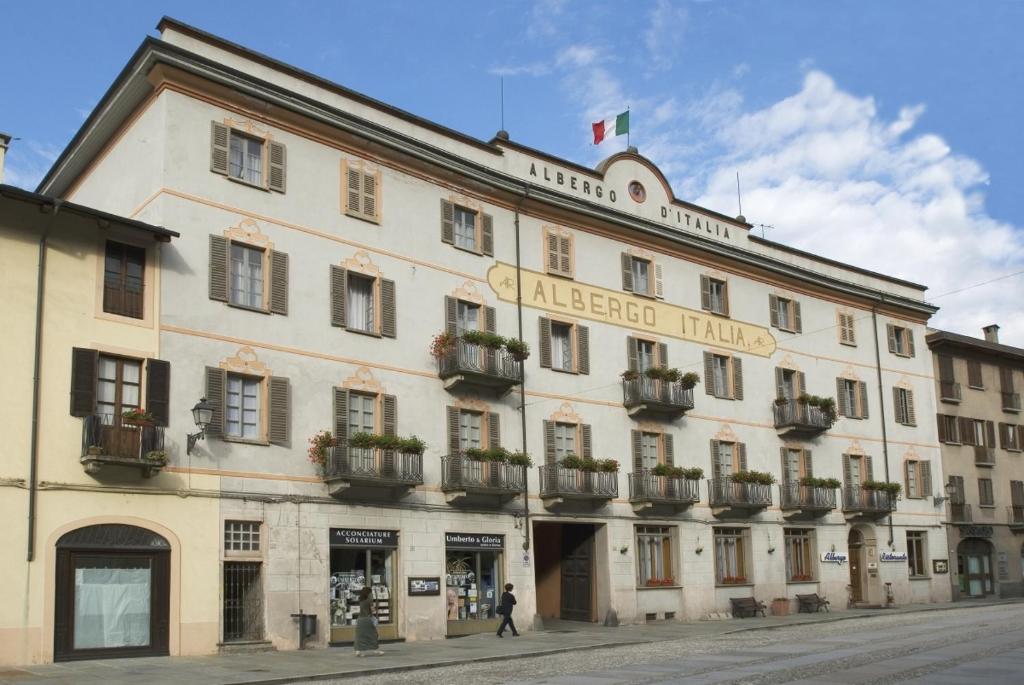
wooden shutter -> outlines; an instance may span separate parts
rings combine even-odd
[[[284,144],[278,142],[270,141],[268,143],[269,167],[268,188],[273,191],[284,193],[286,189],[286,148]]]
[[[441,199],[441,220],[442,242],[452,244],[454,244],[454,205],[446,200]]]
[[[458,299],[446,295],[444,299],[445,311],[445,332],[452,336],[457,335]]]
[[[330,270],[331,314],[331,325],[334,326],[345,328],[347,324],[346,315],[346,304],[347,274],[346,269],[335,265],[331,265]]]
[[[481,229],[481,250],[483,255],[489,256],[493,256],[494,252],[493,219],[491,215],[487,214],[482,214]]]
[[[712,470],[712,477],[715,481],[722,477],[721,470],[721,465],[719,457],[720,441],[711,438],[710,442],[710,446]]]
[[[938,355],[938,359],[939,375],[940,381],[944,381],[951,382],[955,380],[953,358],[948,355]]]
[[[582,451],[582,456],[585,458],[592,458],[593,454],[592,445],[592,427],[588,424],[581,424],[580,428]]]
[[[901,424],[906,424],[907,420],[902,409],[900,399],[900,388],[893,386],[893,399],[895,418],[896,423]]]
[[[974,445],[976,436],[972,420],[966,417],[955,417],[961,444],[970,445]]]
[[[347,170],[347,197],[346,208],[348,213],[361,214],[361,204],[362,172],[350,166]]]
[[[775,367],[776,393],[776,397],[780,399],[785,397],[785,370],[780,367]]]
[[[731,357],[733,382],[732,395],[733,399],[738,400],[742,400],[744,396],[743,391],[742,359],[736,356]]]
[[[621,253],[622,289],[628,292],[632,292],[634,287],[632,271],[632,266],[633,258],[627,253]]]
[[[703,353],[705,377],[705,392],[709,395],[716,395],[716,391],[714,379],[713,354],[705,351]]]
[[[70,415],[78,417],[89,416],[95,412],[96,398],[96,390],[98,379],[98,351],[84,348],[73,348],[72,355],[70,397]]]
[[[488,306],[483,306],[484,322],[484,328],[486,332],[492,333],[496,333],[496,311],[494,307]]]
[[[729,297],[728,286],[728,281],[721,281],[723,309],[720,313],[728,317],[730,313]]]
[[[869,418],[868,403],[868,397],[866,383],[861,380],[858,384],[861,402],[860,409],[860,418],[865,419]]]
[[[852,482],[852,477],[851,458],[849,454],[843,454],[842,457],[843,478],[844,484],[848,487],[858,484]]]
[[[944,414],[937,414],[936,417],[938,436],[939,441],[944,443],[950,441],[947,432],[947,426]]]
[[[933,493],[930,460],[919,461],[919,486],[922,497],[931,496]]]
[[[572,239],[568,236],[561,236],[558,238],[559,248],[559,271],[566,276],[572,276]]]
[[[781,471],[782,475],[782,483],[784,484],[789,482],[788,476],[790,471],[789,468],[790,452],[789,448],[782,446],[780,449]]]
[[[777,328],[779,327],[779,319],[778,310],[779,306],[778,297],[772,294],[769,294],[769,303],[770,325]]]
[[[151,414],[156,425],[165,427],[169,425],[169,402],[170,362],[152,358],[146,360],[146,408]]]
[[[500,447],[501,443],[500,436],[500,418],[498,414],[493,412],[487,412],[488,444],[488,448],[495,448]]]
[[[995,437],[995,426],[993,421],[985,421],[986,429],[986,440],[985,447],[995,447],[996,442]]]
[[[847,405],[847,400],[845,390],[844,378],[836,378],[837,397],[836,395],[839,416],[840,415],[846,417],[850,416],[850,409]]]
[[[874,480],[873,475],[873,458],[870,456],[865,456],[864,459],[866,478],[868,480]]]
[[[794,333],[802,333],[802,324],[801,307],[799,301],[792,300],[792,317],[791,317]]]
[[[655,263],[654,266],[655,290],[655,296],[660,299],[664,299],[663,280],[663,268],[661,263]]]
[[[734,447],[737,457],[739,470],[744,471],[748,471],[747,452],[745,443],[737,442]]]
[[[657,363],[660,368],[668,368],[667,343],[657,343]]]
[[[797,396],[800,397],[806,395],[806,384],[805,373],[800,371],[796,371],[794,375],[796,386]]]
[[[916,498],[919,496],[917,492],[917,487],[911,488],[911,473],[915,468],[915,462],[911,460],[904,460],[904,486],[907,498]]]
[[[903,330],[905,335],[906,349],[908,356],[913,357],[915,356],[915,346],[914,339],[913,330],[909,328],[904,328]]]
[[[229,241],[222,236],[209,235],[209,298],[221,301],[228,301]]]
[[[907,425],[912,426],[916,426],[916,414],[914,406],[914,395],[912,390],[906,390],[907,402],[907,415],[906,417]]]
[[[396,288],[394,280],[384,279],[380,279],[380,285],[381,307],[382,312],[381,323],[381,335],[385,337],[395,338],[397,333],[396,294]]]
[[[710,280],[709,277],[701,274],[700,279],[701,301],[701,308],[704,310],[711,310]]]
[[[335,459],[331,469],[337,473],[347,473],[349,447],[348,443],[349,415],[349,390],[343,388],[335,387],[333,391],[333,411],[335,447],[334,452]]]
[[[270,377],[269,382],[269,407],[268,438],[272,444],[287,445],[289,441],[290,407],[290,387],[288,379],[283,377]]]
[[[633,460],[633,469],[635,474],[641,474],[643,471],[642,446],[642,432],[637,430],[631,430],[631,445]]]
[[[205,374],[205,396],[208,403],[213,406],[210,422],[206,430],[207,434],[213,436],[221,436],[224,430],[225,398],[226,374],[225,370],[217,367],[206,367]]]
[[[561,273],[560,262],[559,237],[556,233],[545,229],[545,253],[546,251],[545,262],[549,273]]]
[[[669,433],[664,433],[662,436],[663,443],[664,461],[669,466],[674,466],[674,436]]]
[[[813,470],[812,451],[809,449],[802,449],[803,469],[803,474],[807,477],[813,477]]]
[[[368,173],[364,171],[362,181],[363,188],[362,199],[362,214],[368,218],[377,219],[377,200],[378,186],[376,174]]]
[[[576,361],[577,365],[576,369],[579,374],[588,375],[590,370],[589,357],[589,328],[581,325],[576,325],[575,327],[577,338],[577,357]]]
[[[983,381],[981,363],[976,360],[967,360],[968,384],[970,387],[979,388],[983,387]]]
[[[965,496],[965,488],[963,476],[949,476],[949,482],[953,484],[956,500],[959,503],[963,503]]]
[[[632,371],[639,371],[638,340],[630,335],[627,339],[627,368]]]
[[[215,173],[226,175],[229,173],[229,159],[230,131],[226,125],[213,121],[211,123],[211,153],[210,170]]]
[[[887,335],[888,345],[888,350],[891,354],[896,352],[896,337],[895,328],[893,324],[886,324]]]
[[[288,315],[288,296],[289,262],[288,254],[271,249],[270,256],[270,312],[277,314]]]
[[[539,319],[539,331],[540,335],[539,346],[540,359],[539,363],[542,368],[552,368],[552,343],[551,320],[546,317],[542,316]]]
[[[1011,504],[1015,507],[1024,506],[1024,481],[1011,481]]]
[[[393,436],[397,435],[397,399],[395,395],[385,394],[382,397],[382,430],[384,435],[389,436]],[[381,466],[383,474],[393,474],[395,471],[395,463],[396,455],[395,450],[389,449],[382,452]]]
[[[999,447],[1003,449],[1007,449],[1007,432],[1008,424],[1000,422],[998,425],[999,443],[1000,441]]]
[[[460,409],[448,405],[447,410],[448,440],[449,444],[449,455],[453,457],[459,455],[461,450],[460,433]]]
[[[550,466],[556,464],[555,441],[555,426],[554,422],[545,420],[543,423],[544,435],[544,447],[545,463]]]

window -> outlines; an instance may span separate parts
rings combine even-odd
[[[802,332],[802,327],[800,305],[797,301],[787,298],[781,297],[774,295],[769,295],[770,313],[770,321],[772,326],[788,332],[798,333]]]
[[[572,371],[574,367],[572,347],[572,325],[552,321],[551,328],[552,354],[552,368],[565,371]]]
[[[728,369],[728,357],[718,355],[714,355],[713,360],[713,366],[714,372],[713,376],[714,388],[714,394],[717,396],[729,396],[728,388],[729,386],[728,380],[729,376]]]
[[[868,418],[868,408],[866,384],[863,382],[849,379],[837,378],[837,396],[839,408],[838,414],[849,418],[864,419]]]
[[[1024,428],[1012,424],[1000,423],[999,428],[1001,447],[1009,451],[1021,451],[1021,447],[1022,443],[1021,438],[1024,433]]]
[[[981,362],[976,360],[967,360],[968,382],[969,387],[976,389],[984,389],[984,386]]]
[[[784,533],[786,576],[788,582],[814,581],[815,558],[814,550],[814,531],[810,529],[785,529]]]
[[[926,460],[907,460],[904,463],[906,496],[909,498],[921,498],[932,495],[932,483],[930,467],[930,462]]]
[[[252,521],[225,521],[224,536],[224,552],[260,552],[261,547],[260,534],[261,523]]]
[[[637,526],[637,536],[638,582],[640,587],[667,586],[678,585],[673,572],[672,529],[668,527],[652,526]]]
[[[263,141],[232,131],[230,142],[229,176],[233,177],[254,185],[263,186]]]
[[[806,449],[781,447],[783,473],[783,484],[798,484],[803,476],[812,474],[811,463],[811,452]]]
[[[348,406],[349,418],[348,435],[351,436],[360,433],[376,434],[378,432],[376,419],[377,407],[377,396],[353,392],[349,394]]]
[[[345,180],[344,191],[345,189],[344,209],[345,213],[351,216],[375,222],[379,220],[378,212],[380,180],[380,171],[375,173],[357,167],[361,162],[352,163],[345,159],[342,163],[342,173]]]
[[[105,251],[103,307],[104,312],[140,319],[144,316],[143,300],[146,253],[145,249],[107,240]]]
[[[637,339],[636,344],[637,350],[638,370],[641,374],[649,369],[657,366],[655,348],[655,343],[649,340]]]
[[[223,124],[213,121],[211,125],[211,171],[241,182],[276,192],[285,192],[286,147],[282,144],[268,139],[264,139],[236,131]]]
[[[856,346],[856,341],[854,323],[854,315],[850,313],[838,312],[839,330],[839,335],[840,343],[845,345]]]
[[[232,304],[261,309],[263,308],[264,292],[263,265],[264,251],[260,249],[246,246],[239,243],[231,243],[231,279],[230,300]]]
[[[956,416],[938,414],[937,418],[939,437],[940,442],[952,444],[960,444],[959,427],[959,423]]]
[[[571,234],[554,229],[545,228],[545,261],[547,273],[570,278],[574,276],[573,247],[573,238]]]
[[[729,314],[727,282],[725,281],[702,275],[701,278],[701,295],[702,309],[714,313],[726,316]]]
[[[560,461],[567,456],[571,454],[579,454],[576,443],[577,433],[577,424],[559,423],[556,422],[554,428],[554,448],[556,461]]]
[[[331,325],[370,335],[393,338],[397,336],[396,286],[393,280],[383,278],[373,272],[363,273],[331,264],[330,269],[331,306],[330,311]],[[452,304],[450,318],[453,328],[455,323],[455,310]]]
[[[909,328],[898,326],[891,324],[887,324],[887,331],[889,352],[898,356],[911,357],[915,356],[913,334]]]
[[[716,441],[716,446],[713,456],[715,460],[714,467],[716,479],[726,479],[736,471],[741,470],[735,463],[736,457],[736,443],[721,441]]]
[[[704,352],[705,380],[705,392],[718,398],[739,400],[743,400],[742,369],[742,360],[738,357]]]
[[[647,296],[661,298],[663,294],[661,265],[656,263],[649,259],[635,256],[628,253],[621,253],[622,269],[622,286],[625,291]]]
[[[656,467],[660,462],[659,445],[661,435],[657,433],[641,432],[641,465],[643,470],[650,470]]]
[[[227,374],[226,413],[225,431],[228,436],[255,440],[261,438],[260,425],[260,392],[262,379],[234,374]]]
[[[456,334],[461,337],[466,331],[477,331],[481,330],[480,321],[480,305],[462,300],[457,300],[457,309]]]
[[[776,386],[777,398],[790,400],[798,398],[803,394],[804,384],[804,373],[776,367]]]
[[[346,308],[348,317],[347,328],[351,330],[372,333],[376,330],[375,320],[374,291],[375,279],[350,272],[348,276],[348,287]]]
[[[994,498],[992,482],[991,478],[978,478],[979,494],[979,502],[980,506],[994,506]]]
[[[913,396],[913,391],[904,388],[894,387],[894,406],[896,422],[903,425],[912,426],[916,426],[916,417],[914,409]]]
[[[483,255],[493,256],[493,221],[491,216],[479,210],[441,199],[441,212],[442,242],[450,244],[461,249]]]
[[[986,422],[982,420],[960,417],[960,440],[962,444],[974,446],[991,446],[986,439]]]
[[[140,406],[141,361],[123,358],[99,355],[97,366],[96,411],[105,425],[116,425],[125,410],[136,409]]]
[[[926,533],[923,531],[907,531],[906,535],[909,572],[910,577],[926,577],[928,573],[926,549]]]
[[[571,373],[589,374],[589,328],[578,324],[554,320],[541,316],[539,320],[540,336],[540,367]]]
[[[844,454],[842,458],[844,473],[844,482],[847,487],[859,487],[863,482],[873,480],[873,466],[871,456]]]
[[[472,251],[477,251],[476,220],[476,213],[459,206],[454,207],[455,246]]]
[[[649,293],[650,289],[649,278],[649,271],[650,263],[645,260],[634,258],[632,261],[632,265],[634,292],[641,293]]]
[[[735,584],[744,584],[748,583],[747,568],[747,548],[749,544],[746,529],[738,528],[714,528],[716,584],[722,585]]]
[[[483,447],[482,434],[483,415],[481,412],[461,411],[460,414],[459,434],[460,448],[463,450],[474,448],[479,448]]]

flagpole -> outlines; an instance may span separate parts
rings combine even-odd
[[[629,113],[630,109],[628,105],[627,107],[627,150],[630,146],[630,128],[629,124],[632,122],[629,122]]]

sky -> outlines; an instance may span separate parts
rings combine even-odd
[[[0,97],[0,129],[17,137],[8,155],[4,182],[33,189],[141,42],[165,14],[485,141],[503,126],[514,140],[590,167],[626,145],[621,137],[593,146],[589,124],[630,108],[631,143],[663,170],[678,197],[729,215],[737,215],[736,174],[741,178],[743,213],[761,235],[811,252],[929,286],[926,298],[942,308],[929,325],[979,337],[983,325],[999,323],[1001,342],[1024,347],[1024,163],[1024,128],[1020,123],[1024,102],[1024,1],[864,0],[853,2],[718,0],[395,2],[252,0],[248,2],[53,1],[6,3],[0,59],[7,67]]]

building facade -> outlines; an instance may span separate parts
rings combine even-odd
[[[1024,383],[1024,350],[999,343],[997,324],[984,328],[984,340],[945,331],[930,331],[926,341],[933,354],[938,402],[937,425],[946,482],[943,488],[948,497],[946,518],[953,598],[958,599],[989,596],[1018,597],[1024,594],[1024,461],[1024,421],[1021,417],[1020,391]]]
[[[634,150],[613,155],[593,170],[528,148],[503,133],[485,142],[445,128],[166,18],[159,39],[147,39],[40,187],[46,193],[174,229],[182,235],[163,248],[158,351],[175,368],[167,415],[184,424],[165,434],[166,474],[217,483],[216,519],[203,534],[220,541],[217,563],[190,563],[188,571],[219,587],[218,635],[204,637],[207,652],[238,641],[298,647],[297,614],[317,617],[311,645],[352,640],[355,590],[372,586],[384,638],[433,639],[496,629],[495,603],[505,582],[516,585],[520,622],[692,619],[730,610],[730,598],[749,597],[795,609],[796,594],[828,595],[834,607],[948,600],[946,533],[933,484],[942,482],[931,363],[918,344],[934,307],[924,301],[922,286],[847,266],[752,236],[747,222],[678,200],[658,168]],[[187,451],[190,409],[202,397],[215,409],[205,439]],[[888,483],[901,483],[913,463],[913,487],[897,495]]]

